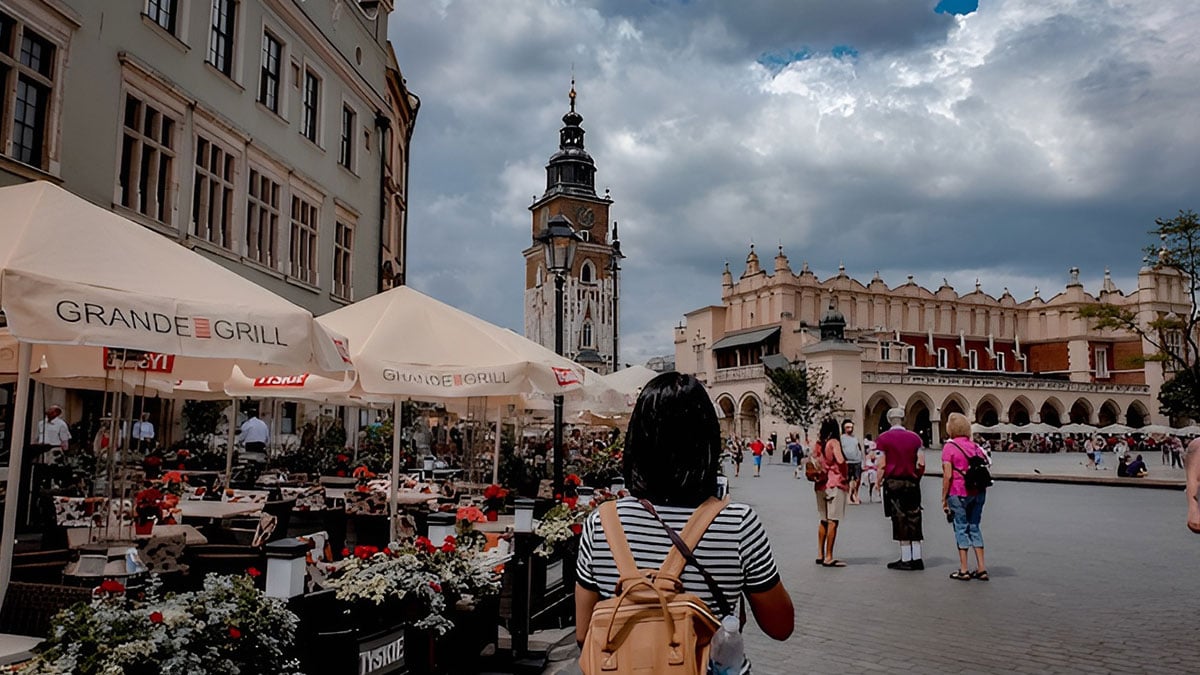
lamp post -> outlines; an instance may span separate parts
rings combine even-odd
[[[614,220],[609,267],[613,285],[612,302],[612,316],[613,320],[612,335],[612,364],[611,373],[619,370],[620,366],[618,345],[619,341],[619,284],[620,260],[626,258],[621,251],[617,224]]]
[[[554,275],[555,285],[555,351],[560,357],[564,354],[563,336],[564,292],[565,276],[572,268],[578,242],[582,240],[567,217],[560,214],[549,219],[546,228],[535,238],[544,245],[547,269]],[[561,492],[563,479],[563,451],[562,447],[563,417],[563,396],[554,395],[554,492]]]

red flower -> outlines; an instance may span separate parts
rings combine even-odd
[[[164,619],[162,613],[158,611],[153,611],[149,616],[150,623],[159,624],[163,623]]]
[[[415,539],[414,544],[415,547],[418,551],[428,553],[433,553],[435,549],[430,539],[424,536],[420,536]]]
[[[228,632],[231,639],[239,639],[242,635],[241,631],[234,627],[229,627]]]
[[[162,462],[162,458],[155,456],[151,455],[146,457],[143,461],[148,466],[155,467],[159,466]]]
[[[349,463],[350,459],[349,455],[343,454],[338,454],[335,458],[338,463],[345,464]]]
[[[582,485],[581,479],[578,475],[574,474],[568,474],[564,479],[564,484],[574,486],[578,486]]]
[[[562,502],[567,505],[572,510],[576,508],[578,503],[578,497],[565,497]]]
[[[453,553],[456,549],[456,544],[454,536],[447,536],[440,550],[444,553]]]
[[[177,469],[181,470],[185,470],[187,465],[181,462],[177,465]]]
[[[348,547],[344,547],[341,552],[342,556],[343,557],[347,557],[351,555],[351,551]]]
[[[176,454],[178,458],[182,459],[186,459],[190,457],[190,451],[183,449],[179,449]]]
[[[262,576],[262,572],[255,567],[250,567],[245,571],[250,577],[255,578]]]
[[[354,550],[354,556],[364,561],[380,551],[377,546],[357,545]]]
[[[577,535],[581,534],[582,530],[582,524],[578,523],[574,523],[570,525],[572,533]]]
[[[102,582],[99,587],[100,591],[104,593],[115,594],[123,593],[126,589],[124,585],[117,581],[109,579]]]
[[[377,477],[375,473],[369,470],[369,468],[364,465],[355,468],[352,473],[353,476],[357,478],[363,478],[368,479]]]
[[[485,499],[502,499],[506,498],[508,494],[508,490],[497,484],[490,484],[485,490],[483,494]]]
[[[438,593],[442,593],[442,587],[440,583],[436,582],[428,582],[431,589]]]
[[[345,470],[343,469],[338,469],[336,473],[337,478],[338,477],[344,477],[347,475]]]

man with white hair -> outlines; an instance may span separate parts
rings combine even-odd
[[[62,418],[62,408],[55,403],[47,407],[45,414],[45,419],[39,422],[36,441],[33,445],[42,453],[52,450],[66,452],[71,436],[68,425]],[[46,454],[42,459],[48,463],[54,463],[54,454]]]
[[[903,427],[904,409],[897,407],[887,411],[887,419],[891,427],[876,439],[876,449],[882,453],[878,460],[878,471],[881,478],[885,515],[892,519],[893,538],[900,545],[900,559],[887,564],[888,569],[909,570],[924,570],[921,548],[923,539],[920,482],[925,470],[925,462],[922,439],[915,433]]]

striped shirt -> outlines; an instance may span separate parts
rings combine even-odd
[[[766,533],[756,514],[748,505],[732,503],[719,513],[694,549],[695,556],[714,578],[731,607],[736,608],[740,595],[770,590],[780,578]],[[596,592],[604,599],[613,598],[619,575],[596,510],[585,520],[577,560],[577,580],[581,587]],[[660,525],[632,496],[618,500],[618,513],[635,560],[639,569],[659,569],[673,544]],[[715,613],[719,613],[719,606],[703,577],[690,564],[685,566],[681,580],[686,591],[700,597]],[[654,505],[662,519],[677,531],[681,531],[693,512],[694,508]],[[748,659],[742,674],[750,672]]]

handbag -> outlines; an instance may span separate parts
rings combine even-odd
[[[823,459],[824,450],[823,445],[806,458],[804,467],[806,479],[811,482],[819,482],[827,480],[828,472]]]

